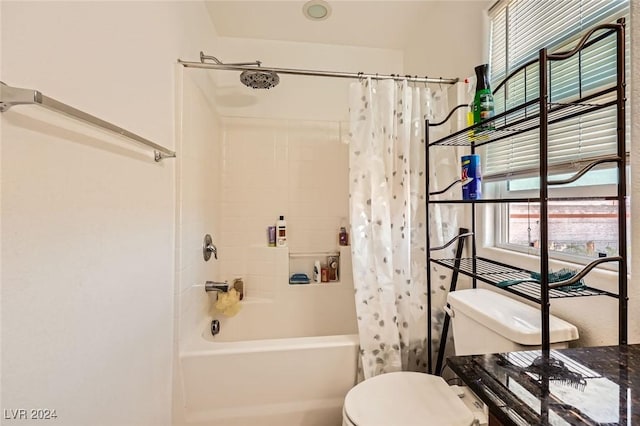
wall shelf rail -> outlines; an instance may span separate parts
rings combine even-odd
[[[166,158],[175,158],[177,153],[125,129],[68,105],[46,96],[37,90],[13,87],[6,84],[0,81],[0,112],[6,112],[12,107],[18,105],[38,105],[50,110],[60,113],[99,128],[129,139],[135,142],[154,149],[154,158],[157,163]]]

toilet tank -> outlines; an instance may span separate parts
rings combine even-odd
[[[455,351],[456,355],[464,355],[531,350],[539,348],[541,344],[541,314],[540,310],[511,298],[486,289],[469,289],[455,291],[448,294],[447,301],[450,306],[453,329]],[[578,329],[573,325],[550,314],[550,340],[552,348],[561,348],[568,347],[568,342],[578,338]]]

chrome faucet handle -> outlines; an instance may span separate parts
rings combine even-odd
[[[205,250],[208,252],[213,254],[215,260],[216,259],[217,261],[217,248],[215,245],[211,244],[210,244],[206,246],[205,245]]]
[[[206,234],[204,238],[203,249],[203,256],[205,261],[209,260],[212,254],[216,260],[218,259],[217,254],[217,248],[213,243],[212,238],[210,234]]]

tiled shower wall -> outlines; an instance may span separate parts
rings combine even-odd
[[[237,118],[224,119],[222,182],[222,214],[220,244],[222,278],[230,280],[234,277],[244,277],[248,296],[269,298],[274,297],[278,281],[287,279],[286,256],[282,249],[267,248],[267,227],[274,225],[279,215],[284,215],[287,222],[288,248],[291,253],[337,252],[338,248],[338,233],[340,226],[348,226],[348,146],[341,142],[341,130],[345,126],[337,122],[323,122]]]

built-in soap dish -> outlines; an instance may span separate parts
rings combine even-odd
[[[290,278],[289,283],[292,284],[307,284],[311,283],[309,278],[306,274],[302,273],[294,273]]]

